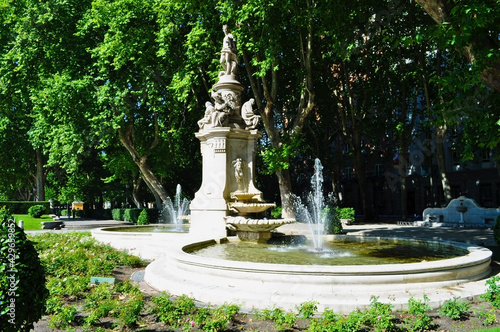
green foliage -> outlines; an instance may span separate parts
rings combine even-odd
[[[282,207],[278,206],[274,207],[271,211],[271,214],[272,218],[276,219],[281,218],[282,212]]]
[[[34,205],[28,209],[28,213],[31,217],[36,218],[40,218],[46,211],[45,207],[42,205]]]
[[[395,317],[392,313],[394,306],[388,303],[382,303],[378,301],[378,297],[372,297],[369,309],[365,313],[366,321],[368,325],[373,327],[375,331],[396,331]]]
[[[204,331],[208,331],[212,332],[221,331],[225,329],[230,322],[240,310],[239,306],[232,304],[225,304],[221,306],[213,308],[208,307],[200,308],[197,311],[193,321]]]
[[[183,295],[175,300],[172,300],[170,294],[165,293],[153,297],[152,302],[156,305],[153,307],[153,311],[157,316],[159,321],[160,321],[174,327],[178,327],[185,322],[184,317],[193,313],[195,306],[194,301],[185,295]]]
[[[53,309],[52,313],[53,313],[49,320],[49,326],[53,328],[62,329],[67,329],[71,324],[75,322],[76,312],[77,314],[77,309],[75,305],[62,305],[56,309]]]
[[[36,250],[32,242],[26,238],[24,231],[15,225],[15,221],[9,211],[4,208],[0,209],[0,315],[6,319],[0,320],[0,330],[8,332],[20,330],[27,331],[32,328],[32,324],[40,319],[45,308],[45,303],[48,293],[45,283],[45,270],[41,263]]]
[[[283,143],[277,147],[267,147],[261,152],[261,156],[268,169],[263,174],[273,174],[281,170],[287,170],[290,166],[290,158],[296,155],[300,148],[303,141],[297,136],[288,143]]]
[[[342,234],[343,232],[343,227],[340,219],[335,209],[329,208],[328,208],[323,211],[323,217],[325,221],[324,224],[324,230],[325,234]]]
[[[297,317],[294,313],[290,311],[286,312],[282,309],[277,307],[272,309],[265,309],[260,313],[260,317],[266,320],[270,320],[274,322],[277,330],[284,330],[291,329],[296,322],[297,321]]]
[[[306,302],[302,302],[298,308],[299,315],[301,318],[308,319],[312,318],[317,310],[317,306],[319,303],[315,301],[310,301]]]
[[[337,208],[335,209],[339,219],[347,219],[354,220],[355,212],[354,208],[350,207],[346,207],[344,208]]]
[[[0,206],[5,206],[5,208],[9,210],[12,214],[28,214],[28,211],[30,207],[38,205],[42,205],[47,212],[50,208],[50,203],[48,202],[43,202],[23,201],[2,201],[1,203],[0,201]]]
[[[143,209],[140,214],[137,221],[137,225],[148,225],[150,223],[149,218],[149,216],[146,209]]]
[[[488,311],[485,310],[483,306],[479,309],[475,309],[474,312],[478,317],[480,319],[483,321],[483,325],[487,326],[490,325],[494,324],[496,321],[496,316],[495,312],[496,312],[495,308],[493,308]]]
[[[486,285],[488,286],[485,294],[481,295],[481,299],[486,301],[496,308],[500,308],[500,276],[497,275],[490,278],[486,281]]]
[[[453,297],[455,298],[445,301],[438,311],[441,315],[457,320],[464,318],[468,313],[471,307],[471,305],[464,301],[457,301],[460,299],[457,297]]]
[[[148,216],[148,221],[158,221],[158,209],[149,209],[129,208],[125,209],[121,208],[117,209],[112,209],[111,213],[114,220],[121,221],[125,221],[134,223],[138,223],[139,218],[142,212],[145,210]]]
[[[428,313],[432,308],[428,303],[429,299],[425,294],[422,300],[410,298],[408,302],[408,313],[410,316],[405,319],[405,323],[410,331],[420,331],[429,330],[432,325],[432,320]]]

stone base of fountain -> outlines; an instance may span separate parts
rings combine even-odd
[[[380,301],[393,304],[395,310],[406,310],[409,298],[421,298],[425,295],[429,297],[431,306],[438,306],[455,296],[471,298],[485,292],[484,278],[490,274],[491,251],[477,246],[454,242],[444,243],[468,250],[468,255],[450,259],[428,262],[401,264],[332,266],[256,263],[209,258],[189,254],[190,251],[215,244],[215,240],[187,244],[182,248],[172,248],[168,257],[153,262],[146,268],[145,281],[155,289],[177,295],[185,294],[197,300],[215,305],[221,305],[225,303],[236,303],[245,309],[278,307],[289,310],[295,309],[300,303],[308,301],[317,301],[319,310],[331,309],[338,313],[348,313],[356,309],[364,309],[369,307],[373,296],[378,296]],[[231,237],[229,241],[239,241]]]

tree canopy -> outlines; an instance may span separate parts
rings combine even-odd
[[[371,1],[307,0],[238,1],[104,0],[56,0],[48,2],[1,0],[0,5],[0,194],[6,199],[54,199],[68,202],[77,199],[98,204],[104,200],[124,201],[127,194],[137,207],[153,201],[159,207],[179,182],[190,196],[198,189],[201,175],[199,144],[194,136],[205,102],[210,100],[210,90],[220,70],[218,60],[223,24],[227,24],[236,38],[240,60],[240,81],[246,85],[246,97],[255,99],[262,121],[263,138],[260,142],[259,173],[275,174],[277,186],[269,185],[266,195],[280,200],[286,214],[292,214],[288,201],[289,193],[300,193],[315,156],[322,159],[334,192],[341,203],[341,180],[354,175],[361,194],[363,214],[368,218],[373,217],[376,197],[367,190],[367,176],[377,165],[386,170],[382,182],[401,190],[401,213],[406,216],[406,178],[412,166],[410,147],[431,137],[440,143],[419,162],[419,167],[435,156],[439,164],[443,154],[440,145],[450,130],[461,131],[464,159],[473,159],[476,148],[487,149],[500,162],[499,120],[500,66],[499,32],[500,4],[498,0],[404,0]],[[440,170],[441,184],[446,196],[447,176]],[[395,174],[394,161],[400,166]]]

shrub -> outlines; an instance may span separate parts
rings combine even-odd
[[[396,330],[396,326],[395,321],[396,317],[392,313],[392,311],[394,306],[388,303],[382,303],[378,301],[378,297],[372,297],[370,307],[365,313],[367,324],[374,327],[375,331],[392,331]]]
[[[147,209],[143,209],[139,216],[137,221],[137,225],[148,225],[150,223],[149,220],[149,216],[146,210]]]
[[[157,221],[159,213],[157,209],[140,209],[136,208],[124,209],[120,209],[112,209],[111,213],[114,220],[120,221],[124,221],[136,223],[138,222],[139,217],[143,210],[146,210],[150,222]]]
[[[323,210],[323,212],[325,220],[324,228],[325,234],[339,234],[343,233],[343,227],[337,213],[335,209],[327,208],[327,209]]]
[[[406,324],[408,324],[408,329],[411,331],[420,331],[429,330],[432,325],[432,318],[426,313],[432,309],[428,303],[429,299],[425,294],[422,300],[417,300],[411,297],[408,302],[408,313],[412,316],[405,319]]]
[[[459,297],[453,297],[455,298],[445,301],[438,311],[441,315],[457,320],[464,318],[470,309],[471,305],[464,301],[458,301]]]
[[[274,207],[271,211],[271,214],[272,218],[276,219],[281,218],[282,212],[282,207],[278,206]]]
[[[337,208],[335,209],[337,213],[339,219],[347,219],[354,220],[355,212],[354,208],[350,207],[345,207],[347,208]]]
[[[42,205],[33,205],[35,206],[31,206],[28,210],[28,214],[32,217],[35,218],[39,218],[46,212],[46,208]]]
[[[498,283],[500,280],[500,276],[497,275],[492,277],[485,282],[488,287],[485,294],[481,295],[481,299],[486,301],[496,308],[500,308],[500,286]]]
[[[48,296],[48,292],[45,283],[45,272],[32,242],[27,239],[24,231],[15,225],[15,221],[9,211],[4,208],[0,209],[0,316],[7,318],[0,320],[0,330],[5,332],[14,331],[28,331],[33,328],[33,323],[39,320],[42,316],[45,306],[45,302]]]
[[[27,214],[30,207],[34,205],[43,205],[47,212],[50,208],[50,202],[46,201],[37,201],[39,202],[31,201],[0,201],[0,206],[4,206],[13,214]]]

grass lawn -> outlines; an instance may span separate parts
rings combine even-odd
[[[19,220],[23,220],[24,222],[24,229],[27,230],[42,230],[42,227],[41,222],[49,221],[53,221],[53,219],[48,215],[42,215],[41,218],[34,218],[27,214],[14,214],[15,219],[18,224]]]

